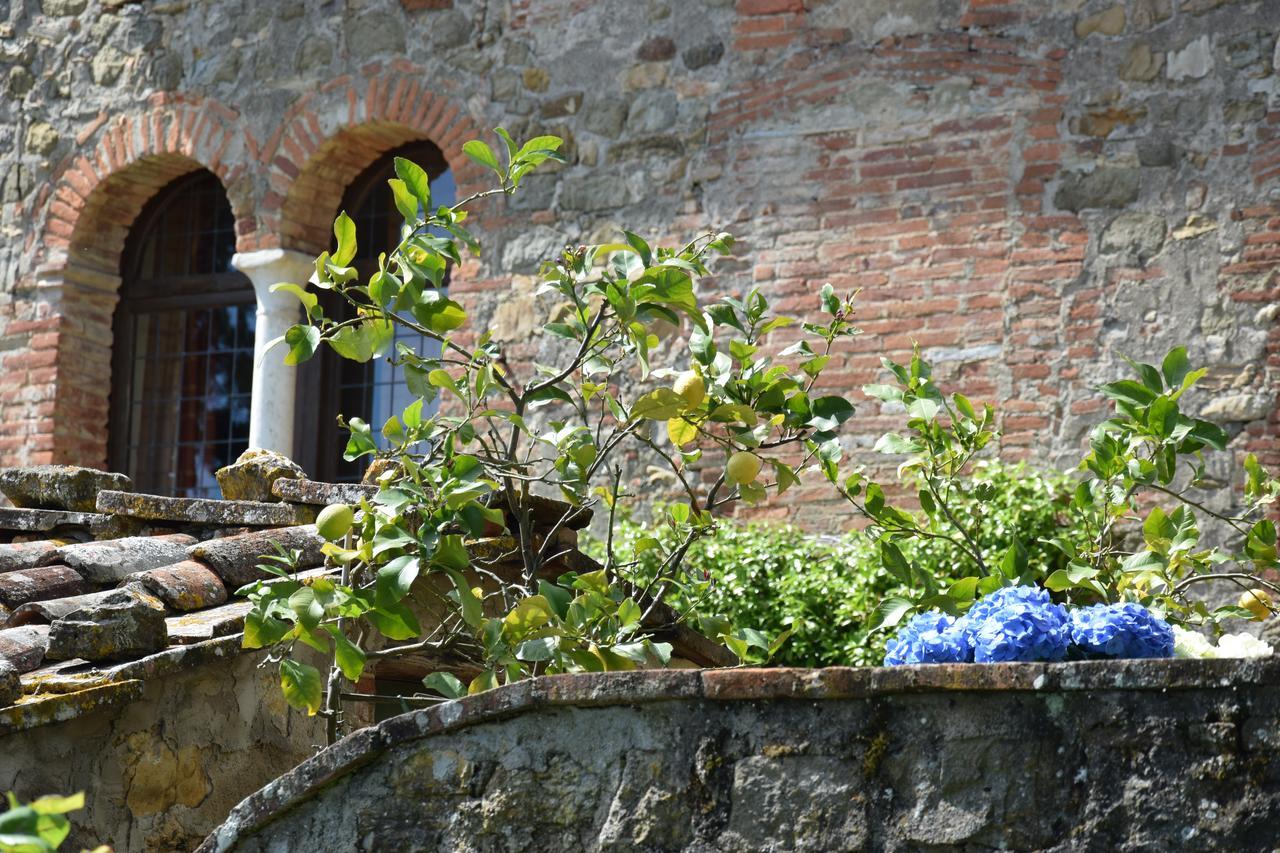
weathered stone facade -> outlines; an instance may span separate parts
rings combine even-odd
[[[429,851],[638,850],[742,851],[969,850],[1271,850],[1280,818],[1280,661],[1167,660],[1048,664],[954,665],[851,670],[711,670],[547,677],[397,717],[356,733],[241,803],[201,851],[274,851],[321,849]]]
[[[104,464],[112,321],[124,235],[147,199],[172,177],[204,165],[228,189],[241,252],[278,247],[312,254],[323,248],[344,186],[379,153],[411,139],[430,139],[445,150],[464,194],[484,177],[459,157],[459,143],[501,123],[517,135],[550,130],[568,138],[568,166],[536,178],[508,205],[492,200],[479,218],[487,254],[452,280],[482,327],[510,340],[513,359],[533,357],[551,344],[528,333],[539,313],[527,275],[562,243],[608,236],[623,223],[649,236],[674,237],[717,226],[741,236],[738,259],[723,263],[713,287],[760,285],[789,313],[807,310],[819,285],[861,289],[863,337],[838,355],[829,382],[852,389],[876,376],[881,351],[900,357],[914,340],[971,396],[1002,403],[1005,455],[1068,456],[1102,407],[1090,388],[1123,368],[1118,356],[1156,357],[1179,342],[1212,368],[1199,405],[1238,435],[1234,446],[1278,463],[1275,260],[1280,257],[1279,4],[1260,0],[708,0],[699,3],[553,0],[342,0],[338,2],[15,0],[0,5],[0,351],[0,461]],[[863,447],[884,424],[868,403],[850,446]],[[792,509],[829,495],[794,489]]]
[[[27,799],[49,792],[86,792],[86,809],[72,814],[73,832],[68,845],[78,850],[109,842],[116,851],[189,850],[244,797],[312,754],[325,740],[324,721],[290,710],[282,697],[275,668],[261,666],[263,653],[239,654],[237,636],[222,645],[222,656],[204,656],[159,677],[119,682],[68,695],[63,702],[48,698],[38,707],[8,709],[0,723],[0,789]]]

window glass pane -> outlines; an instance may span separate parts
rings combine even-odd
[[[128,468],[139,491],[190,497],[220,497],[214,471],[232,461],[247,447],[253,337],[205,350],[201,345],[212,331],[214,339],[226,340],[223,330],[245,312],[252,332],[253,314],[232,305],[204,310],[175,309],[141,313],[135,319],[135,347],[149,356],[134,360],[132,383],[134,398],[128,423]]]

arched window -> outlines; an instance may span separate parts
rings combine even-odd
[[[347,436],[336,427],[336,415],[361,417],[373,426],[376,437],[387,417],[399,413],[414,400],[404,384],[402,371],[384,356],[363,364],[339,358],[326,345],[319,358],[308,363],[300,377],[300,404],[310,404],[310,411],[303,407],[295,445],[309,472],[318,479],[334,482],[357,481],[367,466],[367,458],[350,464],[341,459]],[[403,219],[395,207],[388,180],[395,177],[394,158],[403,157],[422,167],[429,175],[433,206],[450,205],[456,202],[456,185],[440,148],[426,141],[401,146],[382,155],[350,184],[340,203],[357,227],[357,253],[353,262],[364,282],[377,270],[378,255],[391,252],[400,242]],[[397,326],[396,343],[406,343],[422,355],[438,351],[438,343]],[[348,307],[330,294],[321,294],[328,315],[345,318]]]
[[[220,494],[213,472],[232,461],[247,447],[254,343],[255,301],[250,279],[230,267],[235,248],[234,218],[222,185],[215,175],[202,169],[171,182],[150,201],[131,229],[122,260],[120,300],[113,319],[113,372],[109,455],[111,468],[130,475],[138,491],[188,497],[216,497]]]

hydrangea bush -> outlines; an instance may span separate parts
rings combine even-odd
[[[1001,588],[975,602],[966,614],[956,618],[935,610],[913,616],[886,646],[885,665],[940,663],[1054,662],[1069,658],[1157,658],[1174,656],[1176,638],[1170,625],[1141,606],[1133,603],[1103,604],[1072,608],[1053,602],[1047,589],[1021,585]]]
[[[975,404],[960,393],[944,395],[918,348],[908,365],[882,359],[894,382],[865,387],[866,394],[906,413],[905,430],[881,436],[875,448],[900,459],[899,474],[920,508],[891,503],[886,488],[859,470],[848,472],[827,464],[824,472],[857,513],[869,520],[868,534],[877,542],[883,567],[910,592],[882,600],[875,621],[887,629],[918,613],[936,610],[955,617],[966,613],[977,598],[1014,584],[1041,586],[1060,601],[1073,606],[1133,604],[1164,621],[1186,626],[1213,626],[1229,618],[1264,618],[1276,611],[1269,593],[1280,592],[1273,578],[1280,565],[1273,511],[1280,485],[1251,454],[1243,457],[1243,495],[1237,512],[1222,512],[1209,507],[1205,496],[1225,486],[1206,473],[1206,454],[1226,450],[1229,437],[1220,426],[1184,411],[1183,397],[1206,372],[1191,368],[1184,347],[1170,351],[1158,366],[1130,361],[1137,377],[1104,384],[1099,390],[1113,405],[1113,413],[1094,428],[1070,498],[1061,508],[1056,530],[1032,543],[1017,541],[1003,554],[993,554],[980,545],[983,520],[956,512],[960,504],[981,499],[987,491],[973,473],[1000,435],[993,406]],[[1167,652],[1171,641],[1162,631],[1140,640],[1142,626],[1156,631],[1136,610],[1120,607],[1082,613],[1070,628],[1084,638],[1079,648],[1103,648],[1130,641]],[[1005,629],[987,628],[984,652],[1005,660],[1020,659],[1030,638],[1049,631],[1047,626],[1028,627],[1023,613]],[[1232,583],[1247,591],[1238,604],[1211,609],[1193,589],[1209,581]],[[912,553],[921,542],[950,553],[955,570],[939,575]],[[1210,547],[1201,541],[1201,528],[1211,523],[1229,534],[1225,547]],[[1054,560],[1043,559],[1044,547],[1057,554]]]

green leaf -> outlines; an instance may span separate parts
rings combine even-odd
[[[1185,378],[1190,371],[1190,365],[1186,348],[1180,346],[1170,351],[1162,361],[1161,369],[1165,382],[1170,389],[1180,389]]]
[[[302,304],[307,315],[311,316],[312,312],[318,307],[318,299],[317,295],[309,292],[302,286],[295,284],[282,282],[274,284],[269,288],[270,292],[287,292],[293,294]]]
[[[411,212],[407,212],[408,200],[402,201],[397,194],[396,203],[397,207],[407,221],[416,221],[420,214],[419,208],[423,211],[431,210],[430,180],[426,172],[416,164],[404,158],[396,157],[393,162],[396,174],[405,187],[417,202]],[[393,194],[396,188],[392,184]]]
[[[677,417],[669,418],[666,423],[668,436],[673,444],[680,447],[692,441],[697,437],[698,432],[697,425],[683,417]]]
[[[1153,391],[1144,385],[1132,380],[1120,380],[1120,381],[1104,384],[1100,389],[1103,394],[1111,399],[1138,407],[1143,407],[1151,404],[1158,397],[1158,392]]]
[[[503,169],[490,147],[484,142],[480,140],[470,140],[462,146],[462,150],[469,158],[483,166],[491,169],[500,176],[503,176]]]
[[[376,356],[382,354],[391,344],[394,338],[394,328],[390,321],[369,317],[357,325],[344,327],[327,340],[330,346],[336,353],[344,358],[359,362],[367,362]]]
[[[879,453],[896,455],[921,453],[924,449],[923,445],[916,441],[894,433],[886,433],[877,440],[873,449]]]
[[[316,591],[311,586],[302,586],[291,595],[288,600],[288,606],[296,614],[298,623],[308,630],[314,630],[325,616],[325,608],[317,599]]]
[[[1197,419],[1188,434],[1188,438],[1219,450],[1225,450],[1229,439],[1228,434],[1219,426],[1209,421]]]
[[[883,539],[879,542],[881,562],[887,572],[904,585],[910,586],[913,582],[913,575],[911,566],[899,547],[888,539]]]
[[[333,264],[339,267],[346,267],[355,256],[357,251],[356,228],[354,223],[343,210],[334,222],[333,230],[337,243],[337,247],[331,257]]]
[[[300,710],[305,709],[309,716],[313,716],[320,710],[322,701],[322,681],[320,672],[314,667],[296,661],[290,658],[284,658],[280,664],[281,685],[286,700],[290,706]]]
[[[668,420],[681,414],[687,406],[686,400],[670,388],[660,388],[639,398],[632,409],[631,415],[632,419],[646,418],[656,420]]]
[[[483,621],[482,602],[467,582],[462,572],[452,567],[443,568],[453,582],[464,622],[474,628],[479,627]]]
[[[979,578],[975,576],[970,576],[959,580],[948,587],[946,594],[948,597],[958,602],[968,602],[973,600],[976,595]]]
[[[543,595],[533,595],[524,599],[505,616],[503,629],[506,634],[514,639],[518,639],[527,635],[530,631],[535,630],[554,618],[554,613],[548,600]]]
[[[871,626],[874,630],[888,629],[896,626],[914,607],[909,600],[899,597],[888,597],[881,602],[872,615]]]
[[[264,648],[276,644],[290,631],[291,627],[289,623],[260,611],[255,607],[246,614],[242,642],[242,647],[248,649]]]
[[[377,570],[376,593],[380,603],[393,604],[402,600],[409,592],[420,571],[420,561],[416,553],[395,558]],[[407,541],[413,541],[410,537]]]
[[[516,154],[516,159],[523,159],[532,154],[554,152],[564,143],[560,137],[552,135],[543,135],[532,138],[524,143]]]
[[[392,606],[386,606],[380,605],[368,611],[366,615],[375,628],[386,637],[393,640],[405,640],[415,638],[421,634],[421,629],[416,616],[404,603],[398,603]]]
[[[459,698],[467,694],[467,688],[456,676],[445,672],[434,672],[424,678],[423,683],[426,688],[435,691],[442,696],[451,699]]]
[[[482,673],[472,680],[467,689],[467,694],[472,695],[484,692],[488,690],[494,689],[499,686],[498,678],[495,672],[491,671],[487,671]]]
[[[284,340],[289,349],[284,359],[284,363],[288,365],[296,365],[310,359],[319,345],[321,338],[321,332],[319,328],[309,325],[294,325],[285,332]]]
[[[551,636],[524,641],[518,645],[515,651],[516,657],[522,660],[532,662],[546,661],[552,659],[560,644],[560,637]]]
[[[336,630],[336,625],[333,632],[335,660],[344,677],[353,682],[358,681],[363,672],[367,658],[365,652],[349,640],[344,634]]]
[[[417,223],[420,213],[420,201],[408,187],[404,180],[397,178],[392,178],[387,181],[392,191],[394,204],[406,222],[412,224]]]
[[[467,314],[460,304],[435,291],[423,293],[423,300],[411,307],[411,312],[417,321],[432,331],[442,335],[465,325]]]

